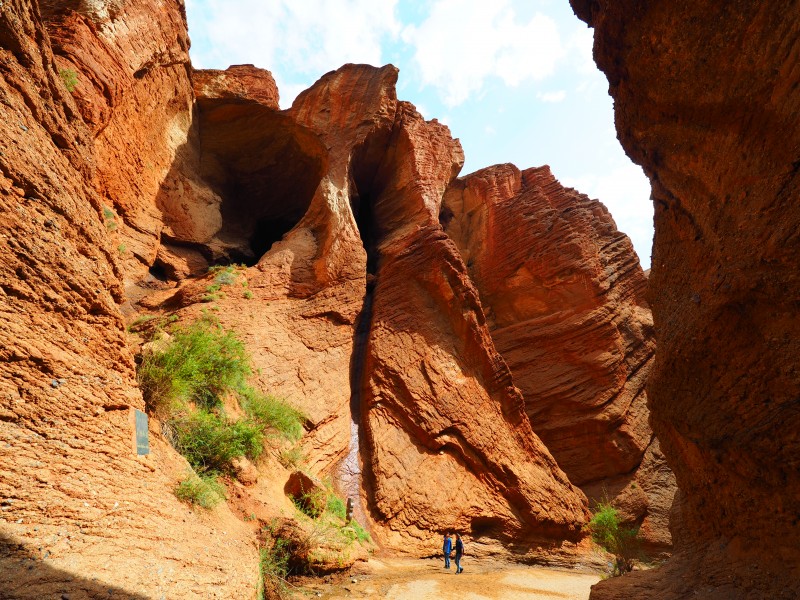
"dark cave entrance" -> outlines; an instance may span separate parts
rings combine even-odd
[[[278,241],[298,224],[308,210],[317,188],[327,168],[327,149],[316,134],[296,123],[291,117],[257,103],[234,103],[218,99],[199,100],[201,149],[201,173],[222,198],[221,210],[223,225],[216,237],[220,244],[215,250],[214,262],[240,262],[252,267]]]

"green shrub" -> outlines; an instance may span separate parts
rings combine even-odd
[[[346,519],[346,504],[344,500],[334,493],[330,493],[328,498],[326,508],[328,512],[342,519]]]
[[[240,402],[249,418],[263,426],[277,431],[287,439],[297,441],[302,435],[304,418],[302,414],[282,400],[273,396],[264,394],[249,386],[243,386],[240,390]]]
[[[172,332],[173,338],[164,350],[146,353],[139,367],[137,377],[149,410],[159,412],[159,409],[168,409],[177,402],[192,401],[201,407],[210,408],[221,405],[221,395],[244,386],[244,380],[250,374],[249,359],[243,345],[232,332],[225,332],[212,319],[205,317],[186,327],[179,328]]]
[[[175,432],[175,447],[199,473],[228,470],[231,459],[242,456],[256,460],[263,450],[263,430],[256,424],[248,420],[230,421],[223,416],[207,410],[199,409],[173,419],[171,424]]]
[[[63,83],[68,91],[70,93],[74,92],[78,85],[78,81],[77,72],[71,69],[60,69],[59,74]]]
[[[199,476],[194,473],[190,473],[181,481],[178,484],[174,491],[177,498],[182,501],[201,506],[203,508],[210,509],[225,499],[224,487],[217,480],[215,474],[210,474]]]
[[[355,520],[352,520],[342,528],[342,533],[351,541],[370,542],[371,540],[369,533]]]
[[[286,580],[290,570],[291,550],[291,541],[278,537],[272,541],[271,547],[261,547],[260,552],[260,569],[261,589],[258,594],[263,598],[265,589],[269,589],[279,597],[283,597],[288,591]]]
[[[244,298],[247,299],[251,299],[255,296],[254,295],[250,290],[245,290],[245,292],[243,294]]]
[[[634,560],[641,557],[641,552],[637,528],[624,528],[620,526],[620,519],[617,511],[606,499],[597,504],[594,515],[588,525],[593,541],[615,556],[615,566],[611,575],[621,575],[632,570]]]

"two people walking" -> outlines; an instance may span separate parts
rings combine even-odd
[[[457,569],[456,574],[463,572],[463,568],[461,567],[460,563],[464,550],[464,546],[460,534],[456,533],[455,548],[455,562]],[[445,568],[450,569],[450,556],[453,548],[452,539],[449,532],[444,535],[443,546],[443,551],[445,563]]]

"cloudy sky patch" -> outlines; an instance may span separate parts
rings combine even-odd
[[[297,94],[327,72],[349,62],[383,65],[391,62],[400,68],[398,96],[419,106],[426,119],[436,118],[449,126],[466,151],[465,174],[493,164],[512,162],[521,168],[549,164],[554,174],[564,183],[606,203],[620,228],[631,237],[645,269],[649,266],[652,241],[652,209],[647,178],[627,159],[616,138],[607,81],[592,62],[593,32],[573,15],[568,2],[547,0],[302,0],[186,0],[192,46],[191,55],[196,68],[225,68],[231,64],[251,63],[270,70],[278,83],[282,107],[288,107]]]

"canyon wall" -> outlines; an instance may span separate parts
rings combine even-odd
[[[576,13],[595,29],[594,58],[609,80],[619,138],[632,159],[643,166],[652,183],[656,229],[649,295],[659,347],[648,386],[651,422],[680,487],[672,524],[677,553],[665,567],[597,585],[591,598],[795,598],[800,596],[800,471],[797,458],[800,454],[800,380],[796,368],[800,329],[797,313],[800,215],[796,207],[800,138],[796,124],[800,95],[799,3],[709,2],[646,3],[571,0]]]
[[[523,394],[532,426],[572,482],[582,488],[591,501],[611,500],[626,521],[639,524],[650,553],[669,548],[669,534],[665,526],[675,485],[647,485],[652,473],[669,473],[648,424],[645,387],[655,348],[650,310],[645,299],[647,282],[628,236],[618,231],[612,217],[601,203],[560,185],[546,166],[521,171],[512,165],[496,165],[456,180],[444,196],[441,220],[448,235],[456,242],[482,300],[493,339]],[[647,454],[646,468],[638,470]]]
[[[258,556],[245,525],[222,506],[212,515],[196,515],[172,495],[174,484],[189,465],[151,429],[151,455],[138,458],[133,445],[132,408],[144,409],[118,303],[124,299],[119,252],[104,212],[102,171],[93,132],[59,74],[59,63],[51,52],[49,36],[34,1],[14,0],[0,5],[0,312],[0,489],[2,516],[0,523],[0,595],[16,598],[75,597],[251,597],[258,577]],[[129,4],[130,9],[86,29],[86,36],[113,36],[113,30],[125,31],[143,18],[149,3]],[[163,3],[180,17],[177,3]],[[82,70],[77,85],[89,85]],[[158,21],[160,15],[148,14],[147,23]]]
[[[642,274],[629,243],[600,204],[559,186],[546,169],[495,168],[458,180],[464,154],[448,128],[396,98],[397,68],[348,65],[325,75],[283,112],[278,107],[278,91],[269,72],[244,64],[221,72],[191,69],[183,1],[64,2],[15,0],[0,4],[0,133],[0,312],[0,407],[3,564],[0,587],[16,598],[76,593],[130,597],[253,597],[259,560],[253,530],[223,505],[211,512],[192,511],[172,494],[189,465],[168,445],[155,418],[150,420],[150,455],[135,455],[131,411],[144,408],[124,322],[143,312],[188,322],[210,311],[243,339],[256,367],[252,384],[286,399],[307,415],[301,444],[310,472],[335,479],[342,493],[360,500],[356,513],[386,549],[419,555],[436,552],[444,529],[463,531],[473,554],[567,563],[586,559],[587,495],[606,485],[655,542],[669,543],[662,530],[671,477],[648,428],[642,381],[651,361],[652,342]],[[210,293],[215,279],[209,264],[246,263],[236,283]]]
[[[250,241],[270,227],[251,227],[254,211],[285,205],[279,171],[296,190],[309,189],[309,195],[292,195],[300,216],[281,240],[255,240],[269,249],[246,274],[253,301],[245,301],[235,292],[213,302],[222,324],[241,331],[260,369],[259,384],[290,399],[309,416],[309,431],[302,442],[313,470],[333,476],[348,495],[364,499],[358,511],[372,523],[373,534],[386,548],[415,553],[434,551],[439,539],[430,533],[457,528],[474,536],[474,553],[507,552],[501,543],[516,540],[515,553],[529,560],[575,554],[586,517],[585,501],[531,430],[521,398],[489,335],[478,297],[454,245],[446,238],[438,222],[441,198],[463,163],[461,147],[442,124],[424,121],[410,104],[396,101],[396,68],[348,65],[325,76],[297,99],[290,110],[279,113],[247,93],[232,100],[228,88],[251,85],[233,71],[198,74],[202,81],[214,78],[216,86],[196,85],[203,155],[213,152],[216,164],[229,168],[235,155],[237,190],[271,190],[257,202],[232,214],[250,226]],[[185,319],[199,313],[206,280],[185,283],[162,303],[164,307],[179,307]],[[253,160],[252,148],[267,148],[280,138],[278,160]],[[258,174],[254,166],[276,164],[271,173]],[[451,481],[452,485],[429,486],[430,480]],[[300,146],[296,151],[284,149],[287,139]],[[236,201],[229,187],[222,202]],[[264,223],[274,223],[275,217],[264,213]],[[277,183],[265,188],[263,177]]]

